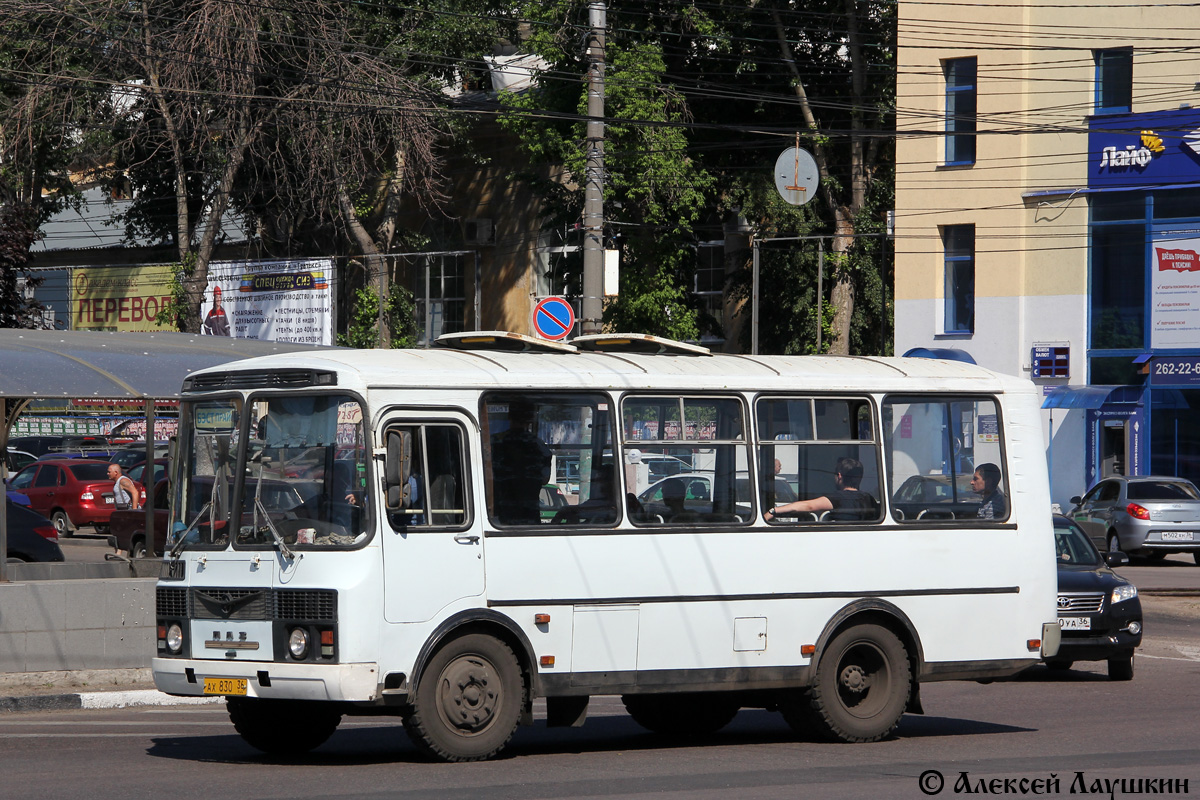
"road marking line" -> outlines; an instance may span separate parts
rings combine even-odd
[[[1164,660],[1173,660],[1189,662],[1197,662],[1200,658],[1192,658],[1184,657],[1186,658],[1174,657],[1159,656],[1140,654],[1136,657],[1141,658]]]

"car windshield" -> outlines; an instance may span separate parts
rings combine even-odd
[[[1200,500],[1200,495],[1195,486],[1188,482],[1182,481],[1130,481],[1127,487],[1127,495],[1129,500],[1135,500],[1152,501],[1156,500],[1169,501],[1183,501]]]
[[[73,464],[68,467],[69,471],[73,473],[76,479],[83,482],[107,480],[108,463],[101,464],[93,463],[91,464]]]
[[[1067,519],[1056,517],[1054,521],[1054,529],[1057,559],[1060,566],[1091,567],[1098,566],[1101,562],[1101,557],[1082,529]]]

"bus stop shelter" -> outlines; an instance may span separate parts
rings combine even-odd
[[[76,332],[15,329],[0,329],[0,397],[3,401],[3,414],[0,418],[0,453],[6,452],[10,428],[33,399],[86,399],[145,402],[147,425],[147,460],[152,463],[155,401],[178,399],[184,378],[196,370],[256,356],[318,349],[308,345],[176,333]],[[7,582],[7,502],[0,504],[0,562],[0,582]],[[153,543],[153,503],[146,503],[147,539]],[[0,461],[0,471],[7,482],[7,471]]]

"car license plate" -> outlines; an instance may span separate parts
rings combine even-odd
[[[1193,531],[1165,531],[1161,533],[1161,541],[1193,541]]]
[[[1064,630],[1091,630],[1091,620],[1087,617],[1059,617],[1060,628]]]
[[[111,496],[105,496],[103,501],[107,504],[113,504],[115,499]]]
[[[238,679],[204,678],[204,695],[236,695],[243,696],[247,694],[247,679]]]

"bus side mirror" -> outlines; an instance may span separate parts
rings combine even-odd
[[[408,484],[411,471],[412,439],[411,433],[406,431],[388,431],[386,439],[385,476],[386,505],[388,509],[398,510],[407,506]]]

